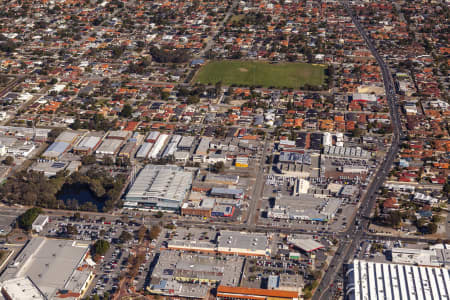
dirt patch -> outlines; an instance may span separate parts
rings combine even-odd
[[[239,68],[239,71],[242,72],[248,72],[248,69],[244,68]]]

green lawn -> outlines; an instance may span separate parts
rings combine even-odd
[[[325,80],[325,72],[326,66],[322,65],[302,63],[283,63],[271,64],[266,62],[250,61],[212,61],[201,67],[194,79],[194,82],[206,84],[214,84],[221,81],[223,85],[254,86],[285,88],[299,88],[307,84],[314,86],[323,85]]]

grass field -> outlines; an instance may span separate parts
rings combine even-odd
[[[313,86],[319,86],[325,84],[325,72],[326,66],[313,64],[301,63],[282,63],[272,64],[265,62],[241,61],[212,61],[201,67],[194,79],[194,82],[206,84],[214,84],[220,81],[224,85],[273,87],[280,88],[298,88],[302,87],[306,84]]]

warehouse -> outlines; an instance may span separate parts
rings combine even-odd
[[[211,216],[220,217],[232,217],[235,211],[235,207],[234,207],[230,205],[223,205],[217,204],[219,205],[215,205],[211,213]]]
[[[347,147],[329,146],[325,146],[323,152],[323,154],[327,157],[343,157],[354,158],[365,159],[369,159],[371,156],[370,152],[367,151],[358,147]]]
[[[0,277],[0,282],[4,282],[13,279],[28,277],[32,281],[45,297],[45,299],[54,299],[63,297],[66,295],[72,295],[71,299],[81,299],[94,275],[91,268],[86,260],[88,256],[89,248],[87,244],[80,244],[72,240],[48,239],[41,237],[36,237],[31,239],[25,247],[15,259],[13,263],[8,266]]]
[[[74,131],[63,131],[55,140],[55,142],[64,142],[72,145],[73,144],[75,143],[79,135],[79,133]]]
[[[171,141],[166,147],[161,156],[161,157],[166,158],[170,156],[174,155],[175,152],[177,148],[177,143]]]
[[[206,156],[207,155],[212,138],[208,137],[202,137],[199,144],[196,149],[195,154],[196,155]]]
[[[235,165],[236,167],[247,168],[249,165],[249,158],[246,156],[237,156],[235,161]]]
[[[212,203],[209,201],[205,201],[203,200],[199,202],[193,202],[183,203],[182,207],[181,208],[181,215],[185,216],[187,215],[194,216],[207,217],[211,217],[211,213],[214,206],[214,200]]]
[[[244,193],[245,192],[241,189],[237,189],[221,188],[215,187],[211,189],[210,194],[211,196],[218,197],[231,198],[238,199],[243,197]]]
[[[14,136],[19,139],[28,140],[32,140],[40,142],[44,142],[48,139],[48,135],[51,131],[51,129],[37,128],[20,127],[4,126],[0,126],[0,133],[4,135],[10,136]]]
[[[175,150],[174,155],[175,162],[180,163],[186,164],[189,159],[190,153],[187,151],[176,151]]]
[[[374,94],[353,93],[352,97],[352,101],[362,102],[367,103],[376,103],[377,101],[377,96]]]
[[[57,159],[63,154],[70,148],[70,144],[66,142],[53,142],[42,155],[42,157],[52,160]]]
[[[193,174],[177,166],[165,165],[147,165],[142,169],[125,197],[124,207],[145,209],[171,211],[178,211],[187,194],[190,190],[193,178]]]
[[[226,285],[237,285],[239,280],[243,262],[243,257],[226,256],[224,260],[217,260],[215,256],[197,254],[193,253],[185,253],[171,250],[162,251],[152,273],[152,278],[171,280],[175,280],[181,282],[193,282],[214,284],[219,282]],[[171,269],[171,273],[166,271]]]
[[[116,139],[124,141],[129,139],[131,136],[132,132],[130,131],[120,130],[116,130],[118,131],[110,131],[107,136],[107,139]]]
[[[56,176],[58,172],[64,171],[65,170],[69,172],[69,174],[71,174],[76,171],[78,170],[81,165],[81,161],[76,161],[74,160],[70,162],[66,161],[58,161],[44,160],[40,159],[36,162],[32,164],[30,170],[37,172],[43,172],[46,177],[49,177]]]
[[[300,194],[297,196],[285,196],[277,197],[275,201],[275,205],[267,210],[267,217],[275,219],[285,219],[309,221],[327,222],[333,218],[342,203],[342,199],[330,197],[328,198],[317,198],[310,194]]]
[[[182,136],[180,135],[172,135],[171,140],[170,138],[170,143],[174,143],[174,144],[178,145],[182,138]]]
[[[161,252],[151,275],[151,282],[147,289],[149,292],[166,296],[183,298],[188,299],[188,298],[207,299],[210,288],[218,283],[234,286],[238,284],[243,262],[243,258],[237,257],[225,257],[219,261],[215,256],[200,255],[169,250]]]
[[[225,175],[209,173],[205,176],[205,180],[203,180],[207,183],[219,184],[234,185],[238,184],[239,180],[239,176],[237,175]]]
[[[27,277],[16,278],[10,279],[0,283],[1,296],[6,297],[3,299],[18,300],[46,300],[47,298],[42,293],[36,285]]]
[[[426,250],[422,249],[406,248],[392,248],[390,251],[392,263],[408,264],[412,264],[421,266],[438,267],[443,267],[450,268],[450,249],[434,249]]]
[[[217,251],[221,253],[228,254],[232,254],[248,256],[265,256],[269,257],[271,252],[268,239],[266,235],[261,233],[249,233],[245,232],[225,231],[221,231],[217,239]]]
[[[137,145],[135,141],[131,141],[127,143],[126,143],[120,151],[119,153],[119,157],[127,158],[131,158],[132,154],[133,156],[133,151],[134,151]]]
[[[155,143],[158,138],[160,134],[158,131],[151,131],[147,136],[145,140],[147,142],[151,143]]]
[[[179,150],[190,151],[194,143],[195,139],[195,137],[191,136],[183,136],[181,140],[178,145],[178,148]]]
[[[155,143],[149,153],[148,158],[152,159],[156,159],[163,148],[169,136],[165,134],[161,134],[157,139],[155,142]]]
[[[281,163],[287,163],[304,164],[311,165],[311,157],[309,154],[305,154],[294,152],[290,152],[282,151],[279,156],[278,161]]]
[[[5,141],[3,138],[0,144],[2,147],[2,155],[5,155],[7,153],[14,156],[19,157],[28,157],[33,151],[36,147],[34,143],[27,141],[19,140],[15,138],[11,138],[9,139],[13,139],[13,140]],[[12,144],[11,142],[14,140]]]
[[[85,136],[73,149],[74,153],[84,155],[88,155],[94,152],[100,144],[102,139],[101,137],[95,136]]]
[[[142,144],[136,154],[136,158],[140,159],[144,159],[147,158],[148,154],[149,154],[152,147],[153,147],[153,143],[147,142],[146,142]]]
[[[207,253],[217,253],[216,250],[216,245],[210,242],[211,241],[191,240],[174,239],[168,241],[167,248],[173,250],[179,250],[192,252]]]
[[[118,139],[105,139],[99,147],[95,152],[97,154],[101,156],[107,156],[105,155],[115,156],[118,152],[123,142],[122,140]]]
[[[407,265],[379,263],[355,259],[352,264],[348,265],[345,274],[345,299],[445,299],[450,299],[450,270],[444,268],[422,267]]]

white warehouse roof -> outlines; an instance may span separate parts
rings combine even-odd
[[[429,267],[421,267],[409,265],[378,263],[361,260],[354,260],[353,264],[345,273],[348,281],[346,288],[346,298],[351,299],[450,299],[450,282],[449,269]]]

